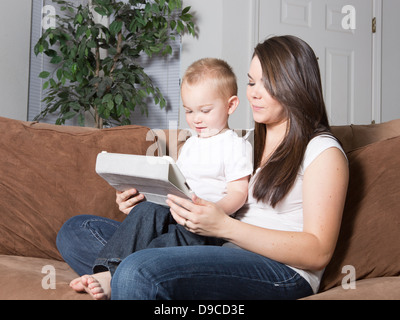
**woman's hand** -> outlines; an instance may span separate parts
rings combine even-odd
[[[192,201],[172,195],[168,195],[167,203],[170,208],[173,217],[177,223],[185,227],[190,232],[204,236],[215,237],[222,238],[228,222],[232,220],[219,206],[214,203],[203,200],[194,195],[193,194]]]
[[[116,203],[118,204],[119,208],[120,211],[125,214],[128,215],[133,208],[139,203],[144,200],[144,195],[142,194],[138,194],[137,190],[136,189],[132,189],[123,192],[117,191],[116,194]]]

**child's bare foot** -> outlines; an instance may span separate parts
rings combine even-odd
[[[91,295],[93,299],[98,300],[109,300],[111,296],[111,284],[110,286],[111,279],[111,275],[109,271],[106,272],[98,273],[91,275],[85,275],[79,278],[72,280],[70,284],[71,288],[78,292],[85,292],[85,291]]]

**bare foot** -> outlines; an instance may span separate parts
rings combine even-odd
[[[79,278],[77,278],[71,281],[70,286],[73,289],[77,292],[86,292],[90,294],[94,300],[109,300],[111,296],[111,284],[110,286],[111,279],[111,275],[109,271],[106,272],[98,273],[91,275],[85,275]]]

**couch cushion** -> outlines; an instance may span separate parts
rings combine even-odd
[[[348,153],[350,172],[350,177],[348,193],[344,212],[341,230],[336,250],[331,261],[326,270],[321,284],[320,291],[341,285],[342,279],[348,274],[341,271],[344,266],[349,265],[355,268],[357,280],[369,278],[400,275],[400,243],[399,239],[400,231],[400,136],[394,138],[375,143]]]
[[[342,286],[334,288],[324,292],[304,298],[303,300],[400,300],[400,277],[383,277],[381,278],[376,278],[360,280],[355,283],[355,288],[343,288]]]
[[[99,130],[90,128],[68,127],[17,121],[0,117],[0,197],[1,201],[0,212],[0,254],[16,255],[36,257],[61,259],[55,244],[56,236],[63,223],[72,216],[80,214],[91,214],[104,216],[119,220],[123,218],[123,214],[119,212],[115,203],[115,190],[95,173],[95,163],[97,154],[102,151],[137,154],[143,154],[154,145],[154,136],[148,127],[130,126]]]
[[[341,142],[346,153],[358,148],[380,141],[399,136],[400,134],[400,119],[378,124],[364,125],[335,126],[331,127],[333,133]]]
[[[92,300],[88,294],[77,293],[68,286],[71,280],[79,276],[64,262],[46,259],[0,255],[0,281],[1,285],[0,296],[0,300],[75,300],[79,299]]]

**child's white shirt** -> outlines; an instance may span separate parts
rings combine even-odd
[[[227,189],[227,183],[251,175],[253,171],[252,148],[251,144],[243,138],[239,137],[233,130],[228,130],[224,132],[208,138],[200,138],[197,136],[192,136],[187,140],[182,148],[178,159],[177,164],[185,177],[188,184],[194,193],[199,197],[207,201],[216,202],[220,200],[226,195]]]

